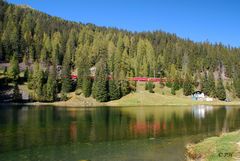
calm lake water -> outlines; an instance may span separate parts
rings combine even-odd
[[[133,107],[116,108],[114,107],[88,108],[76,108],[44,107],[21,106],[15,107],[0,106],[0,161],[78,161],[83,160],[102,161],[184,161],[185,145],[188,143],[195,142],[210,136],[218,135],[223,132],[233,131],[240,128],[240,108],[232,106],[222,106],[218,107],[208,106],[185,106]]]

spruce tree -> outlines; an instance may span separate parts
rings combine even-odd
[[[22,97],[22,96],[19,90],[17,82],[14,83],[13,96],[13,100],[14,102],[18,102],[21,101]]]
[[[204,76],[202,82],[202,91],[205,95],[210,96],[211,90],[209,79],[207,74],[205,71]]]
[[[235,67],[233,81],[234,91],[237,97],[240,98],[240,71],[238,67]]]
[[[16,54],[14,54],[11,59],[9,68],[8,69],[8,74],[9,78],[13,79],[15,81],[18,79],[20,71],[19,68],[18,62],[18,58]]]
[[[188,96],[192,94],[193,92],[194,91],[192,82],[191,77],[189,74],[186,74],[183,86],[183,92],[185,96]]]
[[[216,94],[218,99],[223,101],[224,100],[226,99],[226,93],[223,83],[222,79],[220,79],[217,84],[216,90]]]
[[[44,93],[43,89],[44,83],[44,73],[41,68],[36,74],[36,79],[35,86],[36,84],[35,94],[36,98],[35,96],[36,101],[43,101],[44,97]]]
[[[48,75],[48,78],[46,88],[46,100],[50,102],[52,102],[56,100],[57,98],[57,88],[56,73],[56,69],[55,65],[54,65]]]
[[[97,101],[103,102],[107,102],[108,100],[108,74],[107,63],[105,59],[103,58],[102,58],[97,66],[95,81],[94,90],[94,94]]]
[[[210,71],[209,76],[209,80],[208,78],[209,83],[210,95],[212,97],[216,97],[216,88],[214,75],[213,71]]]
[[[234,78],[234,81],[233,81],[235,92],[237,97],[240,98],[240,78]]]
[[[71,42],[69,46],[67,46],[67,50],[64,57],[61,76],[62,78],[62,85],[61,92],[64,93],[66,93],[63,95],[67,95],[65,94],[69,92],[70,92],[72,88],[71,71],[71,54],[72,50],[71,47],[72,49]]]
[[[125,96],[131,92],[129,81],[126,80],[122,80],[121,83],[121,96]]]
[[[90,97],[92,92],[92,81],[91,77],[87,76],[86,75],[83,79],[83,87],[82,87],[83,89],[83,93],[85,97]]]
[[[110,100],[116,100],[120,99],[121,95],[120,90],[120,86],[119,86],[117,81],[113,80],[109,80],[109,96]]]
[[[38,62],[35,62],[33,68],[32,72],[31,70],[30,73],[28,81],[28,88],[31,89],[35,90],[37,88],[37,84],[36,83],[38,80],[38,74],[40,70],[40,66]]]

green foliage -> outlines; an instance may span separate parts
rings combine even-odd
[[[129,81],[123,80],[125,81],[121,81],[121,96],[125,96],[129,94],[131,92],[130,85]]]
[[[149,83],[147,81],[145,84],[145,90],[148,90],[149,88]]]
[[[155,84],[152,82],[149,82],[145,83],[145,90],[147,90],[151,93],[154,93]]]
[[[112,100],[116,100],[121,98],[120,87],[118,82],[114,80],[109,80],[109,99]]]
[[[174,87],[171,88],[171,93],[172,95],[176,95],[176,91]]]
[[[19,68],[17,55],[15,54],[14,54],[11,59],[9,68],[8,69],[8,77],[14,80],[15,81],[18,79],[20,71]]]
[[[202,91],[205,95],[210,96],[211,90],[210,83],[206,72],[202,81]]]
[[[220,79],[217,83],[216,91],[216,95],[219,100],[225,100],[226,98],[226,93],[223,83],[222,79]]]
[[[27,82],[27,85],[29,89],[33,89],[34,85],[33,78],[33,72],[31,71],[29,71]]]
[[[61,75],[62,82],[62,86],[61,90],[63,93],[67,93],[71,91],[72,87],[71,73],[70,58],[68,54],[66,53],[65,57],[64,58],[64,63],[62,69],[62,77]]]
[[[14,102],[18,102],[22,100],[22,95],[19,90],[18,85],[17,83],[14,83],[13,96],[13,100]]]
[[[62,93],[66,94],[73,89],[71,77],[71,73],[73,69],[77,69],[78,74],[77,89],[83,89],[84,80],[87,87],[90,83],[85,78],[90,75],[87,71],[92,67],[102,63],[101,60],[104,59],[108,71],[106,71],[107,75],[111,75],[114,80],[120,83],[120,96],[124,96],[131,91],[129,87],[135,86],[127,81],[129,77],[167,77],[169,81],[165,84],[174,92],[183,87],[185,95],[189,95],[193,89],[193,84],[198,85],[197,80],[190,82],[182,81],[180,75],[190,74],[197,79],[196,75],[200,75],[202,70],[215,71],[223,65],[226,70],[226,75],[231,79],[240,73],[236,70],[233,74],[233,69],[239,69],[240,55],[240,49],[236,48],[227,47],[221,44],[213,45],[207,42],[203,43],[195,43],[191,41],[182,39],[175,35],[159,31],[155,32],[133,33],[116,29],[102,28],[92,25],[85,25],[56,18],[31,9],[8,4],[4,0],[0,15],[0,62],[10,62],[10,66],[8,70],[8,76],[12,79],[17,80],[19,75],[18,60],[32,66],[32,62],[40,62],[44,65],[41,70],[49,69],[50,65],[62,65],[61,78],[60,84]],[[203,91],[210,96],[216,96],[215,81],[211,71],[203,82]],[[110,92],[109,83],[97,74],[93,86],[93,90],[92,94],[96,99],[100,83],[107,84],[103,91]],[[38,78],[37,74],[40,69],[32,70],[29,67],[28,85],[30,89],[37,90],[36,82]],[[45,95],[43,100],[47,98],[46,94],[48,90],[52,91],[48,85],[48,78],[44,76],[41,94]],[[236,77],[234,83],[235,92],[240,98],[240,86]],[[54,81],[49,78],[49,85]],[[163,89],[164,84],[160,84]],[[104,98],[100,100],[109,100]],[[104,94],[105,98],[109,97]]]
[[[43,101],[44,99],[44,93],[43,89],[44,83],[44,71],[43,73],[42,69],[41,69],[37,71],[36,75],[35,90],[35,98],[33,98],[37,101]]]
[[[240,98],[240,73],[238,68],[235,72],[233,82],[234,90],[236,94],[237,97]]]
[[[166,85],[169,89],[170,88],[172,87],[172,83],[169,79],[166,83]]]
[[[68,100],[67,93],[61,92],[61,100],[63,101],[67,101]]]
[[[94,97],[95,97],[97,101],[104,102],[108,101],[108,74],[107,70],[108,72],[106,61],[103,59],[102,58],[97,66],[96,75],[96,76],[94,84]]]
[[[46,95],[46,101],[52,102],[56,100],[57,98],[57,87],[56,74],[56,70],[55,66],[53,66],[51,71],[49,72],[47,81],[46,86],[46,93],[43,95]]]
[[[82,86],[83,90],[83,93],[85,97],[90,97],[92,92],[92,79],[89,77],[85,77],[83,80],[83,88]]]
[[[191,77],[189,74],[186,74],[186,75],[183,85],[183,92],[185,96],[188,96],[192,94],[194,90]]]
[[[240,78],[235,78],[234,80],[234,84],[235,92],[237,97],[240,98]]]

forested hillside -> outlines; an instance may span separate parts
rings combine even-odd
[[[99,101],[103,102],[118,99],[127,94],[134,89],[135,83],[127,81],[129,77],[149,77],[168,78],[169,82],[166,84],[174,91],[184,87],[184,95],[190,95],[194,88],[200,88],[210,96],[217,97],[220,99],[225,99],[224,92],[224,86],[240,98],[240,49],[222,45],[223,44],[212,44],[207,42],[201,43],[195,43],[189,40],[179,38],[175,35],[160,31],[150,32],[135,33],[117,29],[111,28],[98,27],[92,24],[84,24],[68,21],[42,13],[25,6],[20,6],[12,5],[0,0],[0,60],[2,63],[11,62],[11,66],[7,69],[8,76],[15,82],[17,82],[19,73],[17,63],[22,61],[26,66],[25,73],[26,79],[29,88],[35,91],[32,97],[34,100],[43,101],[56,101],[57,93],[61,93],[61,98],[66,101],[68,92],[80,89],[87,98],[91,95]],[[78,78],[76,86],[72,84],[71,73],[73,70],[77,70]],[[90,77],[90,68],[96,67],[96,72],[94,78]],[[56,68],[62,66],[61,75],[61,79],[57,79],[58,74]]]

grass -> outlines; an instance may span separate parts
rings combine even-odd
[[[228,133],[223,135],[219,137],[213,137],[206,139],[201,142],[197,144],[187,146],[187,156],[189,161],[195,160],[210,161],[229,161],[240,160],[240,130],[236,132]]]
[[[162,88],[160,88],[160,86],[157,82],[155,85],[155,90],[154,88],[155,93],[149,93],[149,92],[145,90],[145,83],[138,83],[137,90],[135,93],[132,93],[124,97],[119,100],[109,102],[107,105],[114,106],[141,106],[147,105],[151,106],[158,105],[196,105],[200,104],[213,105],[239,105],[240,103],[237,99],[231,102],[225,102],[217,100],[217,99],[212,102],[200,101],[193,101],[190,96],[188,97],[183,95],[183,93],[182,89],[178,91],[176,91],[176,95],[172,95],[171,93],[171,89],[166,87]]]
[[[74,93],[69,93],[70,100],[69,100],[65,102],[60,101],[62,102],[47,103],[50,104],[59,106],[63,105],[64,106],[119,106],[148,106],[169,105],[239,105],[240,101],[236,100],[231,102],[224,102],[217,100],[212,101],[214,102],[197,101],[193,101],[192,102],[191,97],[187,97],[183,95],[183,93],[182,89],[176,92],[176,96],[171,94],[171,89],[166,87],[162,88],[161,89],[159,83],[154,84],[156,85],[155,90],[154,88],[155,93],[149,93],[149,92],[145,90],[145,83],[138,83],[137,90],[137,91],[121,98],[121,99],[105,103],[100,103],[91,97],[90,98],[86,98],[81,95],[77,95]],[[32,91],[27,88],[27,84],[22,84],[24,85],[19,85],[19,88],[27,93],[31,93]]]

